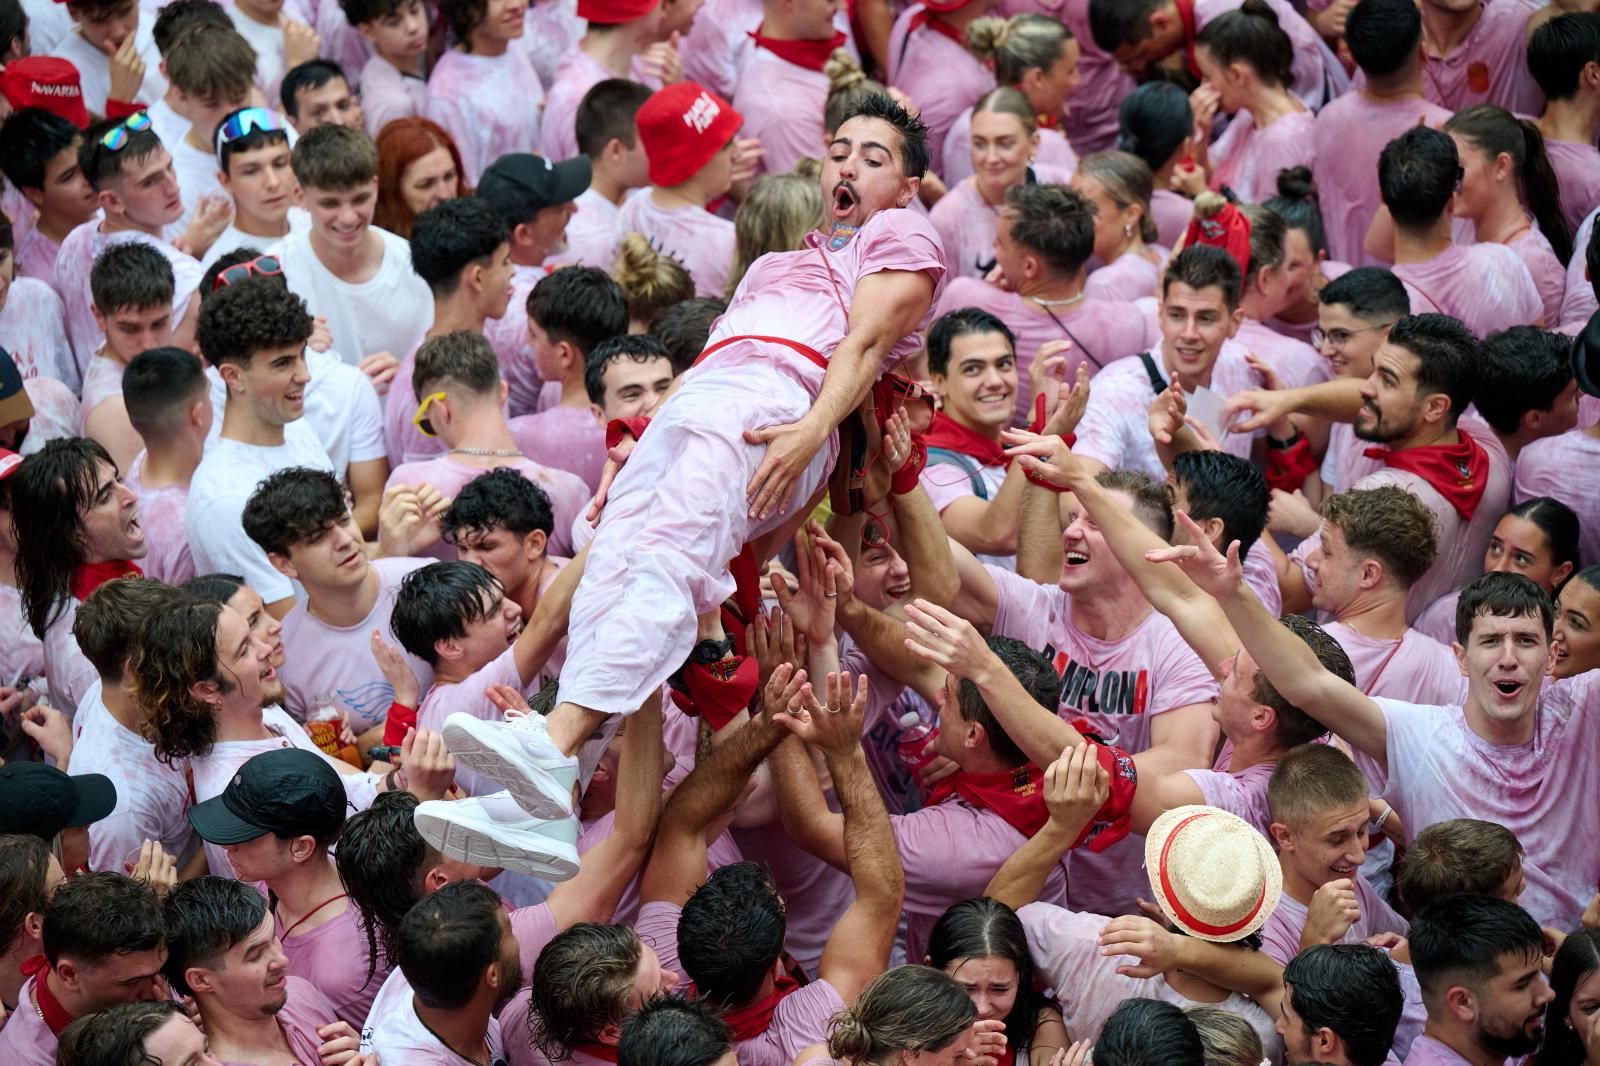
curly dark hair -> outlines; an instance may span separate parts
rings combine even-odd
[[[140,731],[154,746],[157,760],[170,766],[179,760],[208,754],[216,741],[217,725],[214,707],[194,695],[190,686],[203,681],[215,682],[224,694],[232,689],[232,683],[218,667],[217,630],[222,609],[220,604],[190,600],[152,614],[145,622],[129,662],[134,697],[148,715]]]
[[[605,1026],[623,1023],[642,954],[640,938],[627,926],[584,922],[575,924],[552,939],[540,953],[532,971],[530,1023],[532,1044],[552,1063],[568,1060],[575,1045],[596,1039]]]
[[[350,508],[344,487],[328,472],[314,468],[290,467],[275,472],[260,482],[247,501],[242,516],[243,530],[265,553],[287,557],[292,547],[312,540],[349,517]]]
[[[303,300],[274,279],[252,277],[231,285],[204,301],[199,315],[197,337],[202,353],[213,367],[231,362],[247,368],[255,352],[305,343],[311,336],[313,321]]]
[[[503,529],[519,537],[540,530],[548,536],[554,529],[553,513],[549,499],[545,491],[513,468],[500,467],[479,475],[460,490],[439,522],[445,541],[458,545],[462,537],[481,536],[497,529]]]

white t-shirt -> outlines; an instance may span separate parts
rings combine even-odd
[[[63,302],[47,281],[29,277],[17,277],[12,281],[0,314],[0,344],[11,355],[24,379],[40,376],[60,381],[76,393],[81,387],[81,371],[67,339]]]
[[[230,5],[224,8],[237,30],[249,43],[255,51],[257,60],[255,82],[267,95],[271,105],[275,107],[278,99],[278,89],[285,71],[284,32],[282,27],[266,25],[247,15],[236,6]]]
[[[201,260],[202,269],[206,269],[223,256],[240,248],[247,247],[258,249],[264,253],[280,244],[286,237],[261,237],[245,233],[238,229],[235,224],[230,222],[229,226],[218,236]],[[300,207],[290,207],[288,213],[289,235],[307,232],[311,224],[310,215]]]
[[[52,54],[72,62],[79,72],[83,104],[91,114],[104,115],[110,88],[109,56],[83,38],[75,26],[57,44]],[[146,71],[136,102],[149,104],[161,100],[168,90],[168,83],[161,70],[162,59],[152,37],[153,16],[141,13],[135,33],[135,47],[145,65]]]
[[[413,271],[408,241],[375,226],[371,228],[383,241],[383,259],[374,277],[360,284],[350,284],[336,277],[319,261],[311,245],[310,231],[290,234],[276,250],[291,291],[303,297],[311,314],[325,316],[333,338],[332,349],[353,365],[375,352],[387,351],[399,358],[417,347],[433,320],[433,300],[429,286]]]
[[[285,443],[277,447],[261,447],[221,438],[208,448],[192,478],[184,516],[196,574],[223,572],[241,574],[268,604],[295,595],[292,582],[271,566],[264,553],[242,529],[242,514],[246,503],[260,481],[278,470],[300,466],[317,468],[333,473],[332,463],[312,428],[302,419],[284,426]]]
[[[185,136],[167,145],[178,181],[183,208],[183,214],[174,225],[186,226],[203,197],[209,196],[226,195],[219,178],[218,160],[215,153],[194,148]],[[201,137],[209,137],[208,133],[201,131]]]
[[[401,970],[397,966],[385,981],[376,998],[361,1031],[359,1051],[363,1054],[375,1054],[384,1063],[427,1063],[433,1066],[476,1066],[472,1061],[461,1056],[441,1041],[417,1016],[414,1006],[412,989]],[[491,1060],[498,1059],[504,1052],[499,1020],[490,1016],[486,1034]]]
[[[347,363],[333,350],[319,352],[307,347],[305,354],[310,381],[305,389],[303,422],[311,427],[327,453],[336,477],[344,483],[349,464],[383,458],[386,454],[382,433],[382,403],[370,378],[363,372]],[[207,442],[208,449],[220,436],[227,393],[225,384],[214,367],[207,370],[214,413],[213,426]]]
[[[116,785],[117,800],[113,813],[89,826],[89,865],[92,870],[123,873],[137,861],[143,840],[157,840],[166,852],[185,862],[199,842],[186,817],[189,799],[185,765],[168,766],[156,760],[153,745],[118,722],[102,701],[102,684],[98,679],[78,706],[73,721],[75,735],[70,767],[74,774],[98,773],[109,777]]]

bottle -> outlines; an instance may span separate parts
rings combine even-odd
[[[317,697],[315,710],[306,718],[306,730],[311,739],[326,754],[332,758],[343,760],[359,769],[364,768],[355,745],[341,742],[340,734],[344,716],[332,696]]]
[[[903,762],[915,775],[938,755],[923,750],[940,735],[937,723],[928,723],[915,711],[908,711],[898,719],[901,730],[897,749]]]

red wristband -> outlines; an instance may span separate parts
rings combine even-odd
[[[1319,465],[1308,440],[1303,435],[1287,448],[1273,448],[1268,450],[1265,477],[1270,488],[1291,492],[1301,487],[1309,474],[1316,471]]]
[[[1025,478],[1032,484],[1049,489],[1058,493],[1064,493],[1072,491],[1069,487],[1060,486],[1029,469],[1024,464],[1023,469]],[[1076,437],[1074,433],[1068,433],[1059,436],[1063,443],[1070,449],[1076,444]]]
[[[927,446],[922,436],[914,434],[911,439],[912,445],[910,455],[902,466],[892,474],[890,492],[895,495],[903,495],[914,491],[919,483],[920,474],[926,465],[928,452]]]
[[[394,701],[387,711],[384,735],[384,746],[398,747],[402,745],[408,730],[417,726],[418,720],[417,709]]]

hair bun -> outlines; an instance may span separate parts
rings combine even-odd
[[[1309,167],[1301,165],[1280,170],[1276,180],[1278,195],[1288,199],[1316,201],[1318,197],[1317,188]]]
[[[849,90],[865,82],[867,78],[859,62],[844,47],[833,51],[824,65],[823,72],[829,83],[828,90],[829,95]]]
[[[1243,14],[1270,21],[1274,26],[1279,26],[1279,18],[1277,12],[1264,0],[1244,0],[1238,10]]]

